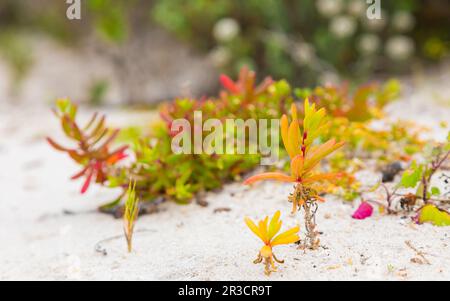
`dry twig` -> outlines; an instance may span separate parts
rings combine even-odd
[[[426,264],[431,265],[431,264],[425,256],[425,253],[424,253],[420,251],[415,247],[412,245],[411,241],[407,240],[409,241],[405,241],[405,244],[416,253],[416,255],[420,257]]]

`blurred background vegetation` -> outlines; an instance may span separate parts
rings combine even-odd
[[[369,20],[366,15],[368,5],[365,0],[179,0],[82,0],[82,19],[69,21],[66,17],[67,4],[62,0],[0,0],[0,55],[9,67],[12,79],[12,95],[20,90],[20,82],[24,79],[36,60],[31,37],[47,37],[66,47],[73,49],[93,48],[110,65],[119,85],[120,97],[127,102],[149,102],[146,98],[160,98],[171,97],[179,93],[182,85],[154,86],[150,89],[177,90],[153,96],[135,92],[147,82],[152,81],[142,70],[164,77],[163,82],[167,82],[182,71],[176,68],[168,75],[163,74],[161,66],[145,68],[146,55],[161,55],[150,50],[157,47],[173,56],[175,65],[179,68],[190,69],[190,64],[181,66],[176,60],[179,55],[171,52],[176,48],[187,47],[189,55],[182,60],[189,60],[191,53],[200,58],[200,69],[215,79],[220,71],[235,76],[243,65],[248,65],[262,77],[267,75],[287,79],[297,86],[310,86],[347,79],[354,83],[360,83],[369,79],[403,74],[419,67],[437,63],[448,58],[450,35],[450,5],[448,0],[411,0],[381,1],[382,20]],[[110,84],[106,78],[95,78],[87,89],[86,98],[95,104],[103,101]],[[197,97],[218,88],[212,84],[193,89]],[[160,42],[160,34],[175,40],[180,44]],[[204,82],[202,77],[195,77],[200,71],[191,76],[192,81]]]

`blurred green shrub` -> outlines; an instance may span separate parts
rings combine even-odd
[[[13,94],[17,93],[20,87],[22,82],[30,69],[33,63],[33,59],[28,41],[21,35],[16,34],[9,30],[5,30],[7,31],[0,32],[0,57],[4,59],[9,66],[11,73],[11,77],[12,81],[11,86],[12,92]]]
[[[85,34],[95,31],[99,40],[107,43],[114,53],[107,53],[119,74],[123,74],[124,54],[123,47],[132,35],[136,38],[157,24],[206,53],[213,63],[223,72],[236,76],[243,65],[249,66],[260,74],[271,74],[278,78],[285,78],[296,85],[309,86],[326,82],[337,82],[340,76],[362,83],[375,74],[400,72],[409,70],[420,57],[434,62],[448,57],[450,36],[450,16],[447,0],[408,0],[382,1],[382,20],[369,20],[366,15],[368,5],[365,0],[186,0],[117,0],[113,2],[106,0],[84,0],[82,20],[75,22],[67,21],[65,14],[66,5],[64,1],[43,0],[30,2],[26,0],[3,0],[0,5],[0,27],[5,28],[20,29],[27,28],[46,32],[62,41],[77,41]]]

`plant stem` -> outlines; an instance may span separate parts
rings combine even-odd
[[[423,190],[423,194],[422,198],[425,204],[427,204],[429,199],[428,194],[428,185],[430,182],[432,177],[436,172],[444,163],[450,155],[450,151],[447,151],[441,158],[439,153],[439,156],[438,154],[436,159],[431,162],[431,167],[427,177],[425,172],[423,173],[422,180]]]
[[[386,207],[388,214],[391,214],[395,212],[391,209],[392,207],[392,197],[396,194],[397,188],[395,188],[393,192],[390,192],[386,185],[385,184],[381,184],[381,187],[383,187],[386,193],[386,197],[387,205]]]
[[[305,247],[306,247],[312,250],[316,250],[319,246],[320,240],[316,237],[318,237],[318,232],[315,230],[316,226],[314,219],[315,211],[314,213],[311,209],[314,201],[308,200],[302,205],[305,212],[304,214],[305,218],[305,226],[307,233],[306,232]]]

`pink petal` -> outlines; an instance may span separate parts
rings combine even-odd
[[[370,204],[366,202],[362,202],[356,211],[353,213],[352,218],[361,220],[371,216],[373,212],[373,208]]]

